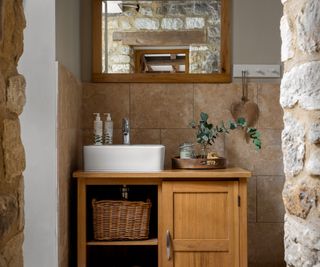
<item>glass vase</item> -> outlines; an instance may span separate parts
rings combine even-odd
[[[200,158],[205,158],[206,160],[208,153],[208,145],[206,144],[201,144],[200,153]]]

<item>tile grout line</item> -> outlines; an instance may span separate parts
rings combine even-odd
[[[259,113],[261,112],[259,106],[260,108],[259,97],[259,91],[260,91],[262,87],[259,81],[258,81],[256,85],[256,101],[259,111]],[[260,127],[260,123],[262,122],[258,119],[260,119],[260,113],[258,117],[257,123],[257,127],[261,128]]]
[[[131,119],[132,121],[131,113],[131,88],[132,90],[131,85],[133,84],[129,83],[129,104],[128,102],[129,106],[129,112],[128,117],[129,115],[129,120],[131,121],[131,125],[132,123]]]
[[[256,204],[256,214],[255,218],[256,216],[255,220],[256,222],[254,223],[258,223],[258,176],[256,176],[256,181],[255,188],[256,194],[255,198]]]
[[[192,86],[193,84],[192,89],[193,87],[193,120],[195,120],[195,85],[193,82]]]
[[[248,224],[284,224],[284,222],[277,222],[271,221],[273,222],[269,221],[271,222],[249,222],[248,220]]]
[[[160,143],[161,145],[162,143],[162,132],[163,128],[161,127],[159,127],[160,137],[159,135]],[[167,92],[168,88],[168,84],[165,84],[164,87],[165,92]],[[162,125],[161,120],[162,116],[161,115],[161,108],[160,110],[160,117],[159,115],[160,119],[160,125]],[[163,94],[160,94],[160,97],[163,97]],[[163,102],[162,100],[161,102]]]

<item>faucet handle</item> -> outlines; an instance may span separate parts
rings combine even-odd
[[[123,117],[122,124],[123,128],[129,128],[129,120],[126,116],[124,119]]]
[[[129,145],[130,143],[130,134],[129,119],[127,118],[123,118],[122,123],[122,130],[123,140],[123,144]]]

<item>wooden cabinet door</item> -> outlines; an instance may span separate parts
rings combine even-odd
[[[238,196],[238,181],[211,181],[169,182],[163,182],[162,215],[162,243],[161,247],[162,255],[162,267],[239,267],[239,219]]]

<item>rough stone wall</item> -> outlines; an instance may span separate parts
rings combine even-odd
[[[82,89],[81,84],[70,71],[59,63],[58,76],[58,127],[57,131],[58,137],[58,195],[59,206],[58,237],[58,247],[59,267],[67,267],[71,266],[71,256],[76,254],[75,238],[76,212],[76,195],[74,191],[72,172],[80,168],[81,154],[81,122],[80,124],[81,115]],[[71,241],[74,244],[71,246]]]
[[[129,8],[124,8],[124,12],[118,15],[108,15],[107,20],[107,38],[103,38],[103,52],[107,42],[108,56],[107,63],[108,67],[102,67],[109,73],[130,73],[134,72],[134,63],[132,47],[128,46],[123,46],[121,41],[113,41],[112,36],[114,31],[128,32],[133,31],[149,32],[199,30],[203,30],[206,37],[206,42],[202,44],[190,44],[189,73],[211,73],[219,71],[220,59],[220,30],[221,26],[220,19],[220,1],[213,0],[209,1],[205,0],[193,0],[188,2],[182,1],[124,1],[122,4],[139,5],[139,9]],[[104,18],[102,27],[105,28]]]
[[[282,52],[282,59],[285,71],[282,81],[280,102],[284,110],[284,129],[282,133],[282,147],[284,158],[284,168],[286,176],[285,186],[283,190],[283,198],[286,210],[285,221],[285,259],[288,267],[320,267],[320,261],[320,74],[320,2],[316,0],[282,0],[284,7],[284,14],[281,20]]]
[[[0,3],[0,267],[9,267],[23,266],[23,258],[22,251],[24,220],[24,198],[23,194],[24,186],[22,173],[25,167],[25,160],[24,149],[20,137],[20,127],[19,116],[22,112],[25,101],[25,81],[23,76],[18,74],[17,69],[17,63],[23,51],[23,30],[25,26],[25,21],[22,3],[22,0],[1,0]]]

